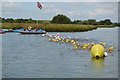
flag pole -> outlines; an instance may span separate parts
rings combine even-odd
[[[37,21],[37,27],[38,25],[38,19]]]
[[[38,8],[40,8],[41,10],[42,6],[38,1],[37,4]],[[38,19],[37,21],[37,27],[38,25]]]

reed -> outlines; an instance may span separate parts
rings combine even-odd
[[[72,24],[39,24],[39,26],[37,26],[41,29],[44,29],[44,27],[46,31],[49,32],[76,32],[87,31],[92,30],[97,28],[97,27],[90,25],[86,25]],[[26,27],[30,26],[34,29],[36,27],[36,23],[2,23],[2,28],[5,29],[15,29],[13,30],[17,29],[22,28],[28,28]]]
[[[115,25],[96,25],[97,28],[110,28],[117,27]]]

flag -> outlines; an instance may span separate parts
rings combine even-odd
[[[37,4],[38,8],[40,8],[41,10],[42,6],[38,1]]]

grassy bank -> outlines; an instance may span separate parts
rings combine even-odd
[[[117,27],[115,25],[94,25],[98,28],[110,28]]]
[[[49,32],[76,32],[87,31],[92,30],[97,28],[98,27],[88,25],[84,25],[74,24],[39,24],[39,28],[43,29],[44,27],[46,31]],[[29,26],[30,26],[34,29],[36,27],[36,23],[3,23],[2,26],[2,28],[7,29],[13,29],[26,28]]]

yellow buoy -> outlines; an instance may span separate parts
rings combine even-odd
[[[101,45],[104,43],[100,42],[100,46]]]
[[[77,45],[75,48],[76,49],[78,49]]]
[[[78,41],[76,41],[76,44],[78,44]]]
[[[92,47],[94,44],[96,43],[92,43]]]
[[[112,51],[114,48],[115,47],[111,47]]]
[[[59,42],[61,39],[62,38],[58,38]]]
[[[75,40],[71,40],[71,43],[75,42],[73,41]]]
[[[113,51],[114,47],[110,47],[109,49]]]
[[[84,45],[83,50],[86,50],[86,47]]]
[[[68,41],[70,40],[66,39],[66,43],[70,42]]]
[[[101,44],[105,47],[106,45],[106,43]]]
[[[90,46],[90,44],[87,45]]]
[[[88,47],[87,43],[86,45],[85,43],[84,47]]]
[[[82,45],[85,45],[83,42]]]
[[[63,43],[64,43],[63,39],[62,42]]]
[[[52,39],[53,42],[55,39]]]
[[[72,45],[76,45],[75,41],[74,43],[73,41]]]
[[[59,40],[56,40],[57,43]]]
[[[54,43],[55,42],[58,40],[54,39]]]
[[[50,39],[49,37],[48,41],[52,40]]]
[[[98,44],[94,45],[91,49],[91,53],[93,57],[99,57],[97,58],[102,57],[103,57],[104,53],[104,47],[102,45]]]

